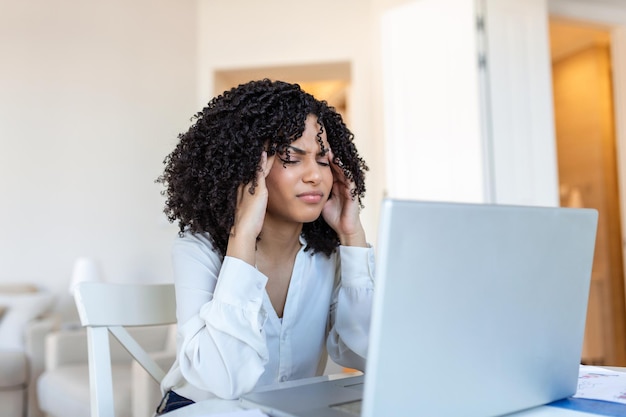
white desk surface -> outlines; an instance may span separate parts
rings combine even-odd
[[[245,410],[240,405],[239,400],[210,399],[193,404],[170,412],[165,415],[167,417],[202,417],[239,410]],[[256,391],[262,391],[277,388],[275,387],[285,388],[297,386],[319,381],[338,379],[361,374],[359,371],[354,373],[345,373],[330,375],[309,378],[283,382],[262,387]]]
[[[240,405],[238,400],[211,399],[199,402],[173,411],[166,414],[166,417],[208,417],[213,416],[226,417],[231,412],[245,410]],[[509,414],[505,417],[571,417],[598,416],[596,414],[556,407],[546,406],[542,406],[515,413]],[[317,377],[280,383],[275,385],[265,387],[261,390],[272,389],[278,386],[284,388],[301,385],[313,382],[333,379],[337,379],[360,374],[358,371],[357,373],[348,373]],[[626,368],[608,367],[604,367],[618,371],[626,372]]]

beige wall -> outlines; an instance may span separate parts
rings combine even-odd
[[[77,0],[36,0],[22,1],[0,0],[0,200],[0,282],[30,281],[66,294],[73,263],[78,256],[92,256],[101,262],[103,273],[110,281],[162,281],[171,280],[169,250],[177,229],[167,223],[162,212],[163,201],[154,179],[161,173],[163,157],[173,148],[178,132],[187,127],[196,103],[196,2],[160,0],[110,0],[102,2]]]

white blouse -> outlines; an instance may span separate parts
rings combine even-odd
[[[327,352],[336,363],[349,368],[364,370],[367,353],[374,273],[374,250],[370,248],[340,246],[338,251],[329,257],[320,253],[303,252],[306,242],[301,238],[302,246],[296,257],[281,323],[265,290],[267,277],[247,263],[232,257],[221,258],[206,234],[186,234],[173,244],[173,260],[177,305],[177,359],[161,384],[163,392],[171,389],[180,395],[196,401],[217,397],[234,399],[260,385],[320,375],[325,368]]]

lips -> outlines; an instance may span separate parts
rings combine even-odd
[[[298,198],[307,203],[313,204],[321,202],[321,201],[323,197],[323,193],[318,191],[311,191],[313,192],[308,192],[302,193],[297,195]]]

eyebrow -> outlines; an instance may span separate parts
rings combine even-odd
[[[301,155],[306,155],[307,153],[308,152],[304,150],[291,145],[286,146],[295,153]],[[329,151],[324,152],[320,151],[315,155],[318,156],[325,156],[328,152]]]

